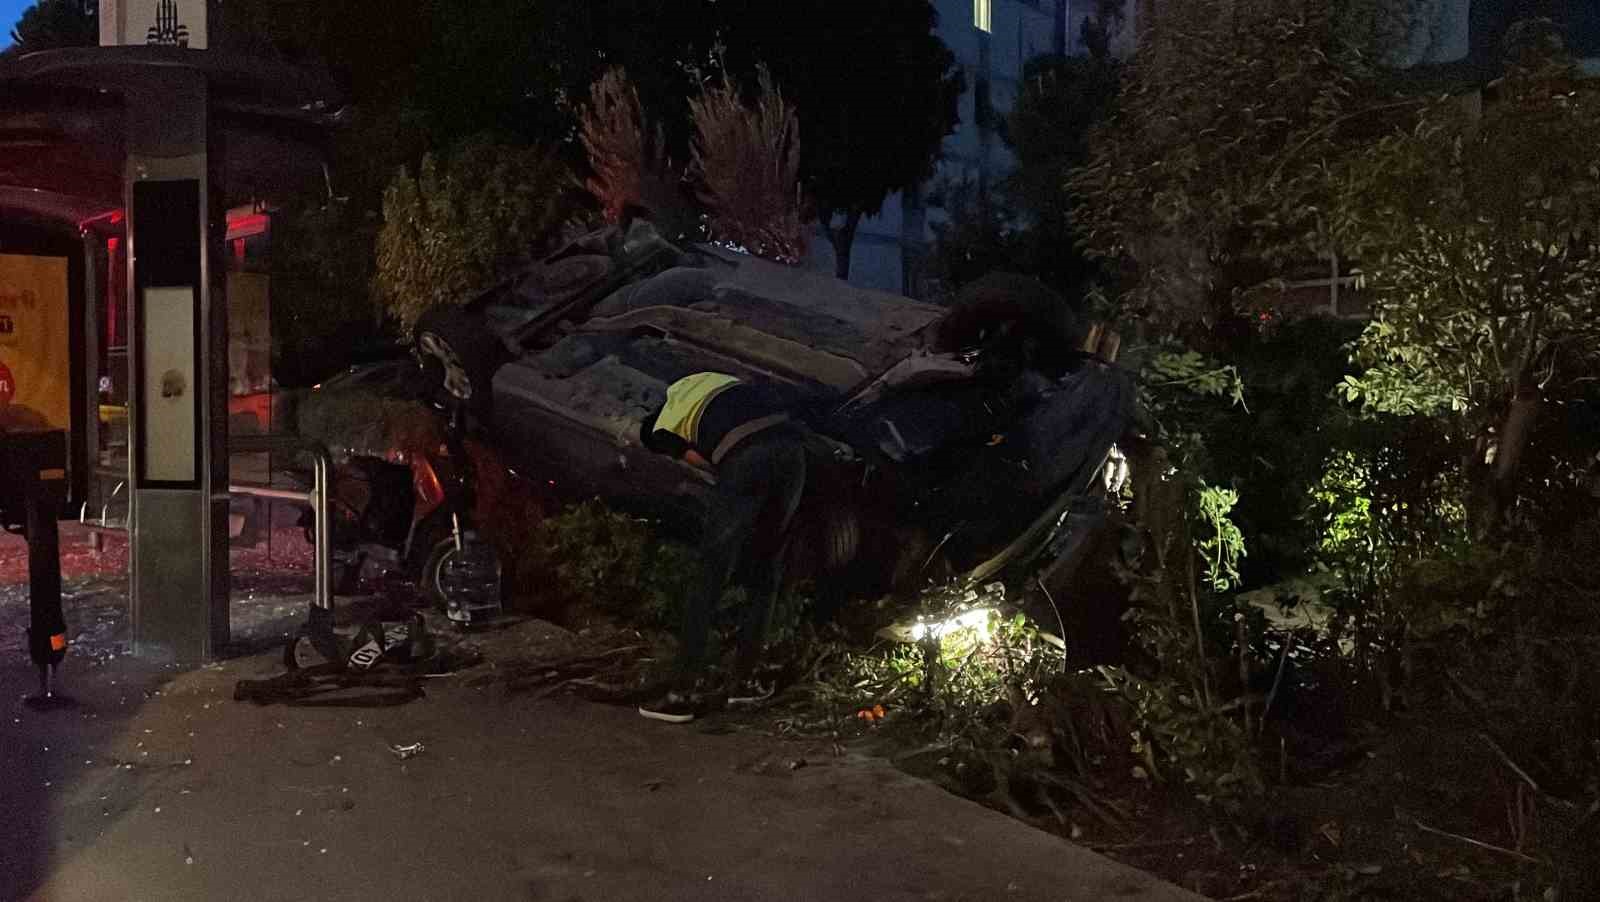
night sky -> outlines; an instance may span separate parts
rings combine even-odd
[[[22,11],[32,5],[33,0],[0,0],[0,49],[11,44],[10,34]]]

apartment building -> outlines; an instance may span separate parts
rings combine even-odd
[[[946,215],[928,196],[935,187],[952,183],[983,187],[995,185],[1011,172],[1016,162],[996,129],[1018,96],[1024,63],[1041,54],[1079,55],[1087,52],[1080,37],[1085,20],[1098,15],[1102,0],[933,0],[939,16],[938,34],[955,55],[967,81],[960,103],[960,123],[944,143],[943,157],[933,178],[915,190],[890,195],[880,215],[862,220],[852,252],[850,281],[857,285],[919,296],[927,255],[933,241],[933,229]],[[1519,0],[1445,0],[1412,9],[1407,33],[1390,64],[1413,72],[1421,79],[1443,78],[1445,83],[1471,82],[1494,67],[1506,28],[1521,12]],[[1590,71],[1600,76],[1600,4],[1592,0],[1571,0],[1554,4],[1572,46]],[[1111,52],[1122,57],[1134,51],[1138,35],[1172,0],[1120,0],[1121,14],[1111,35]],[[1341,304],[1332,283],[1352,287],[1352,279],[1333,261],[1326,261],[1325,276],[1305,279],[1305,287],[1331,291],[1330,307]],[[808,265],[825,272],[835,271],[834,251],[819,229],[810,245]]]
[[[916,190],[891,194],[879,216],[862,219],[852,250],[850,282],[860,286],[916,295],[925,258],[933,238],[932,226],[943,213],[927,203],[930,188],[944,182],[966,182],[976,185],[992,185],[1009,173],[1016,163],[996,131],[1000,120],[1010,110],[1017,95],[1025,61],[1042,54],[1081,52],[1075,41],[1084,18],[1096,0],[933,0],[939,15],[938,34],[954,54],[966,78],[966,90],[960,101],[960,124],[944,143],[944,156],[934,177]],[[835,272],[833,250],[819,229],[810,246],[808,265],[825,272]]]

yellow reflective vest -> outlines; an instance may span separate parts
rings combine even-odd
[[[698,445],[700,424],[706,408],[717,395],[740,383],[738,378],[721,373],[703,372],[685,377],[675,382],[668,388],[666,402],[655,422],[655,430],[668,432],[682,439],[692,447]]]

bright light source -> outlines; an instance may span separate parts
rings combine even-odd
[[[910,635],[915,642],[929,637],[941,639],[953,633],[963,630],[975,630],[981,640],[988,640],[991,635],[991,620],[994,609],[980,608],[971,610],[951,618],[936,622],[920,621],[911,627]]]
[[[992,0],[974,0],[974,24],[976,28],[985,32],[992,32]]]
[[[1118,495],[1130,477],[1131,467],[1125,455],[1117,445],[1113,444],[1110,449],[1103,473],[1105,490],[1112,495]]]

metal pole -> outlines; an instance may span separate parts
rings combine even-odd
[[[1339,305],[1340,273],[1337,252],[1330,252],[1331,266],[1331,312],[1334,317],[1339,317]]]
[[[310,454],[313,461],[313,486],[310,494],[271,488],[267,486],[230,486],[230,493],[270,499],[292,500],[312,504],[314,532],[314,580],[313,605],[331,611],[333,602],[331,515],[329,501],[331,489],[332,460],[328,450],[319,444],[306,443],[292,436],[258,434],[233,437],[233,451],[247,452],[300,450]]]
[[[84,229],[81,234],[84,262],[82,371],[84,375],[83,393],[85,410],[82,426],[84,437],[84,474],[73,474],[73,483],[82,488],[82,502],[101,497],[97,473],[100,454],[99,416],[99,385],[101,358],[100,320],[104,303],[100,275],[100,262],[103,255],[104,241],[91,229]],[[113,262],[107,261],[107,272]]]
[[[313,451],[314,459],[314,510],[316,543],[315,548],[315,604],[325,610],[333,610],[331,560],[331,520],[328,501],[329,489],[329,457],[326,451],[320,448]]]

